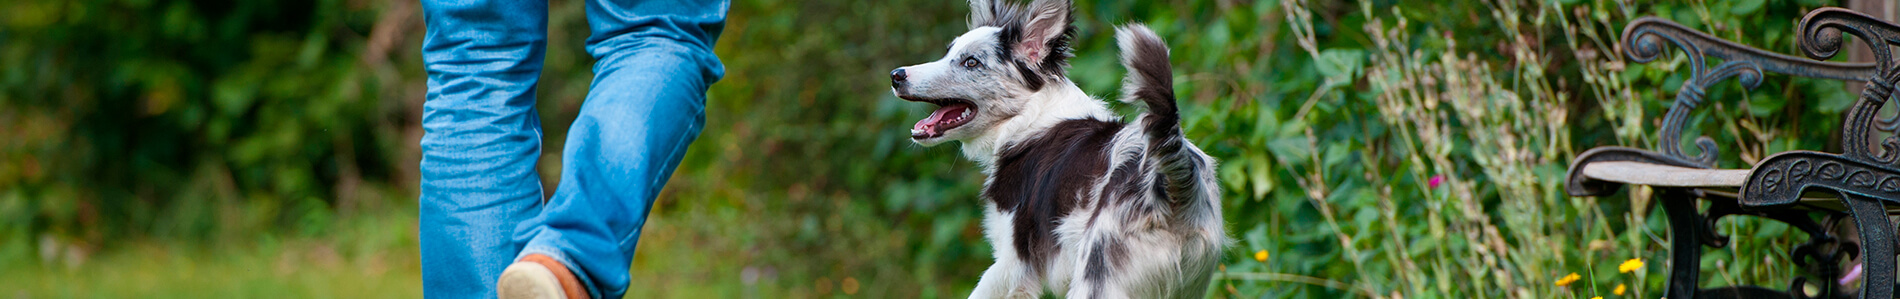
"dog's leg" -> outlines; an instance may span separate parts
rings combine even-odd
[[[1080,286],[1071,288],[1064,298],[1099,299],[1124,299],[1131,298],[1127,293],[1120,290],[1105,286],[1102,288],[1095,288]]]
[[[999,261],[986,270],[969,297],[973,299],[1006,298],[1034,298],[1035,294],[1025,291],[1025,279],[1021,262]]]

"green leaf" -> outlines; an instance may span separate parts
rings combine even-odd
[[[1846,110],[1857,98],[1837,86],[1829,84],[1821,84],[1816,87],[1807,89],[1819,99],[1819,104],[1815,107],[1819,112],[1830,114],[1840,113]]]
[[[1218,173],[1219,179],[1223,182],[1243,182],[1247,177],[1247,173],[1246,166],[1241,163],[1220,163]],[[1221,184],[1227,187],[1223,189],[1240,192],[1245,190],[1238,190],[1242,187],[1234,183]]]
[[[1268,143],[1268,149],[1274,153],[1281,161],[1295,165],[1302,165],[1304,161],[1308,161],[1312,154],[1312,150],[1304,137],[1287,137],[1280,138]]]
[[[1757,95],[1748,97],[1747,101],[1749,113],[1758,117],[1765,117],[1782,110],[1786,103],[1786,99],[1770,96]]]
[[[1250,165],[1247,172],[1252,186],[1253,197],[1257,199],[1265,197],[1268,193],[1272,192],[1276,183],[1274,180],[1273,164],[1266,155],[1257,153],[1248,156],[1250,157],[1247,161]]]
[[[1730,12],[1736,15],[1750,15],[1761,9],[1765,2],[1764,0],[1739,0],[1727,2],[1730,4]]]
[[[1316,62],[1315,67],[1327,80],[1327,88],[1348,84],[1352,83],[1363,66],[1363,62],[1366,55],[1364,51],[1355,49],[1327,49],[1322,51]]]

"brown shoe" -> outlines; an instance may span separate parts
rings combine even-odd
[[[581,299],[590,298],[584,287],[568,268],[553,258],[540,254],[531,254],[523,257],[505,269],[498,280],[497,285],[498,297],[504,299]]]

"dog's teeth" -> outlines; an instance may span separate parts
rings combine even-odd
[[[965,111],[964,109],[959,119],[970,117],[971,111],[966,109]]]
[[[920,129],[913,129],[910,131],[913,136],[923,134],[924,132],[924,130]]]

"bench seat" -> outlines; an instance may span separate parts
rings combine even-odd
[[[1739,198],[1738,190],[1745,182],[1751,170],[1745,169],[1705,169],[1627,161],[1607,161],[1583,165],[1581,170],[1583,175],[1591,179],[1625,184],[1663,187],[1698,188],[1708,196],[1726,198]],[[1838,211],[1846,209],[1838,201],[1838,196],[1829,192],[1810,192],[1803,194],[1799,206],[1811,209]],[[1900,206],[1887,207],[1888,214],[1900,214]]]
[[[1751,170],[1745,169],[1702,169],[1629,161],[1606,161],[1583,165],[1582,174],[1592,179],[1634,185],[1645,185],[1661,187],[1721,188],[1740,188],[1747,179]]]

